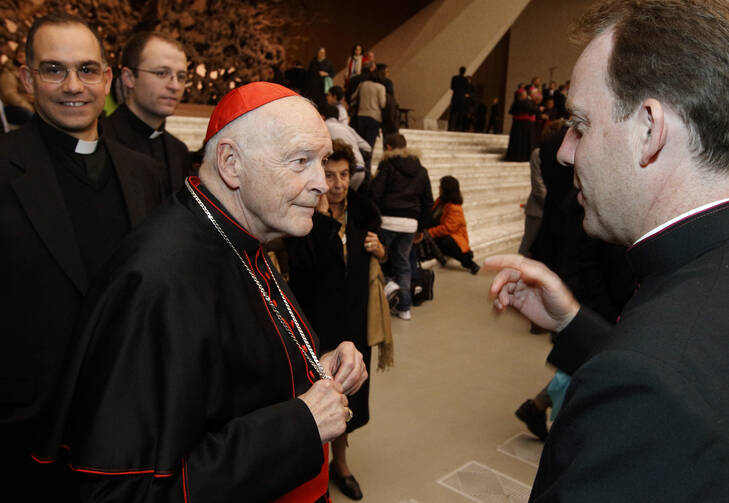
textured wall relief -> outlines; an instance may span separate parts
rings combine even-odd
[[[179,39],[185,47],[188,57],[190,78],[184,102],[212,104],[233,87],[255,80],[271,80],[274,76],[274,69],[281,67],[286,59],[284,39],[287,45],[293,44],[305,21],[302,14],[305,10],[294,1],[279,0],[257,1],[235,0],[73,0],[0,0],[0,11],[3,21],[0,25],[0,53],[3,61],[13,55],[18,44],[23,43],[33,19],[51,12],[68,12],[84,18],[97,30],[103,41],[112,66],[116,67],[122,46],[130,34],[140,30],[163,31]]]

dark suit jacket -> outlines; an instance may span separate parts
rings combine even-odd
[[[160,177],[165,185],[165,192],[168,196],[178,191],[182,186],[186,177],[192,175],[192,160],[187,146],[180,140],[165,130],[162,135],[162,139],[167,157],[166,162]],[[105,137],[113,139],[130,149],[143,154],[148,155],[146,150],[141,147],[141,143],[148,141],[148,136],[136,129],[131,122],[135,120],[142,121],[123,103],[113,114],[103,120],[102,124]]]
[[[8,475],[6,469],[18,471],[18,460],[27,461],[36,442],[41,442],[53,419],[54,390],[63,370],[63,360],[79,305],[89,283],[74,235],[73,227],[54,170],[53,161],[43,141],[38,124],[32,121],[24,127],[0,137],[0,274],[4,291],[0,311],[3,327],[0,337],[0,441],[3,447],[0,457],[0,471],[10,478],[23,474]],[[152,170],[152,160],[109,140],[104,140],[119,180],[131,225],[135,226],[162,201],[161,183]]]
[[[533,502],[643,502],[647,501],[698,502],[726,501],[729,490],[729,313],[729,204],[724,204],[685,219],[633,246],[626,255],[641,285],[623,311],[621,319],[614,328],[583,308],[573,322],[559,335],[549,360],[564,371],[575,372],[563,406],[546,442],[532,494]]]

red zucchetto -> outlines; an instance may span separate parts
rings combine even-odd
[[[209,121],[204,143],[205,143],[225,126],[237,118],[263,105],[281,98],[300,95],[285,87],[277,84],[266,82],[253,82],[232,90],[224,96],[216,106]]]

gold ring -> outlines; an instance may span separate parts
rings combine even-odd
[[[349,422],[352,418],[353,416],[353,412],[350,408],[346,407],[347,415],[345,419],[345,422]]]

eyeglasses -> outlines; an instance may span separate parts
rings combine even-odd
[[[32,70],[38,73],[41,80],[47,83],[61,84],[66,79],[70,71],[74,71],[81,82],[87,84],[96,84],[101,82],[105,68],[101,65],[96,63],[85,63],[74,69],[69,69],[64,65],[56,63],[42,62],[38,68],[32,68]]]
[[[182,71],[178,72],[174,72],[168,68],[155,70],[150,70],[139,68],[130,68],[136,71],[140,71],[154,75],[161,80],[167,80],[173,78],[175,78],[180,84],[184,85],[187,81],[188,77],[187,73]]]

